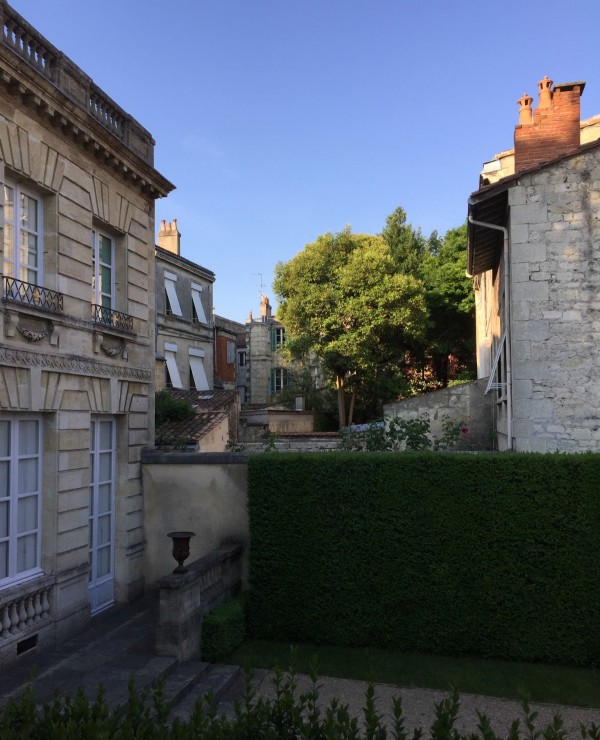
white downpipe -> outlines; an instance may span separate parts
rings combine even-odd
[[[503,232],[504,281],[504,318],[506,338],[506,361],[507,424],[508,449],[513,451],[513,424],[512,401],[512,370],[511,347],[510,316],[510,273],[509,250],[509,240],[508,229],[495,224],[474,220],[469,212],[468,221],[474,225]]]

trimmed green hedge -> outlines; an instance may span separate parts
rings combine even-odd
[[[243,597],[240,596],[226,601],[204,617],[202,625],[201,648],[201,655],[203,660],[213,663],[222,661],[237,647],[242,643],[245,635],[245,618]]]
[[[250,585],[247,606],[247,628],[251,637],[357,646],[369,645],[448,654],[464,654],[600,665],[600,455],[477,454],[285,454],[253,456],[249,461],[248,502],[251,528]]]

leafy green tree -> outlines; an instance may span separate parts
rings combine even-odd
[[[473,371],[475,366],[475,331],[474,298],[471,279],[466,276],[466,255],[467,229],[465,225],[449,230],[441,240],[434,231],[429,241],[430,250],[423,263],[423,277],[427,290],[426,299],[430,322],[427,334],[427,352],[431,358],[434,374],[444,387],[448,381],[449,359],[452,355],[466,371]]]
[[[340,429],[352,421],[352,411],[356,390],[376,377],[381,367],[390,363],[400,367],[404,359],[404,350],[416,339],[425,335],[427,316],[422,282],[411,275],[400,273],[390,245],[383,236],[353,234],[347,229],[337,234],[328,233],[321,236],[288,262],[277,264],[273,286],[279,302],[278,317],[287,327],[287,349],[294,358],[301,358],[312,349],[320,359],[324,370],[332,374],[337,390]],[[351,391],[350,415],[346,414],[346,387]]]
[[[400,272],[413,275],[420,278],[422,274],[423,259],[428,252],[428,244],[421,232],[420,228],[414,229],[407,219],[406,213],[402,207],[397,207],[394,212],[386,217],[386,225],[382,231],[382,237],[390,248],[393,257]]]

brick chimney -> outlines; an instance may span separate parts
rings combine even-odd
[[[173,222],[167,222],[163,219],[161,222],[161,227],[158,234],[158,246],[163,249],[180,256],[180,234],[177,227],[177,219],[173,219]]]
[[[271,315],[272,309],[267,296],[263,295],[261,300],[260,307],[260,311],[261,321],[265,322],[271,319]]]
[[[538,83],[539,93],[538,107],[532,112],[531,105],[533,99],[526,94],[519,100],[519,123],[515,128],[515,172],[519,172],[576,150],[580,143],[580,99],[586,82],[565,83],[553,85],[553,81],[546,76]]]

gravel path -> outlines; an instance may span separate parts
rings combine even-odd
[[[391,718],[392,697],[401,697],[405,720],[405,728],[411,733],[415,727],[424,727],[424,737],[429,737],[429,729],[435,717],[434,705],[447,697],[450,693],[437,690],[403,687],[385,684],[376,684],[375,691],[378,713]],[[460,707],[455,727],[462,733],[477,733],[477,709],[489,717],[492,728],[499,736],[507,736],[510,726],[515,719],[524,717],[519,702],[494,697],[463,693],[460,697]],[[368,683],[361,681],[323,677],[319,677],[319,696],[321,705],[326,708],[334,697],[348,706],[351,716],[361,717]],[[545,728],[552,720],[557,711],[561,713],[568,738],[581,738],[579,723],[600,725],[600,709],[586,709],[569,706],[549,704],[531,704],[532,711],[537,711],[536,729]],[[274,698],[273,675],[270,671],[257,677],[255,688],[258,697]],[[310,678],[305,675],[297,675],[298,695],[311,687]]]

